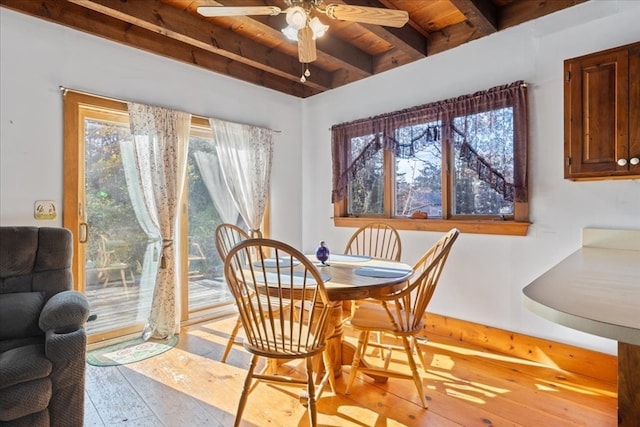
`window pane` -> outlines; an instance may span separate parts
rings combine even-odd
[[[396,191],[395,216],[409,216],[417,211],[426,212],[430,218],[437,218],[442,217],[442,149],[441,141],[436,131],[440,126],[438,122],[432,122],[418,125],[399,128],[396,133],[399,144],[395,161],[395,185]]]
[[[348,215],[379,215],[384,213],[384,209],[383,150],[381,149],[371,155],[362,155],[363,150],[376,137],[372,135],[355,138],[351,139],[351,154],[352,158],[363,157],[365,167],[360,169],[356,176],[352,177],[349,183],[349,198]]]
[[[513,198],[513,175],[514,161],[513,138],[513,108],[500,109],[454,119],[454,170],[453,177],[454,181],[452,199],[454,215],[512,215],[514,211]]]
[[[109,120],[107,113],[88,111],[84,119],[85,175],[85,198],[86,220],[89,231],[85,248],[85,286],[92,313],[97,316],[97,320],[86,324],[88,334],[93,335],[133,326],[145,321],[150,308],[153,289],[148,280],[143,280],[142,267],[148,240],[146,234],[139,225],[125,177],[121,153],[121,140],[129,140],[131,137],[126,115],[121,122]],[[92,114],[96,118],[86,118]]]
[[[189,143],[189,151],[187,167],[188,187],[188,211],[189,237],[188,272],[189,294],[189,311],[194,311],[230,303],[232,299],[222,272],[223,262],[216,249],[213,233],[217,226],[223,222],[212,200],[207,185],[213,188],[213,182],[206,183],[195,157],[197,153],[204,154],[215,153],[210,131],[199,131],[193,126]],[[200,166],[210,168],[216,167],[217,163],[205,163]]]

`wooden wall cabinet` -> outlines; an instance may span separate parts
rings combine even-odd
[[[564,149],[565,155],[564,178],[574,180],[613,179],[640,179],[640,42],[567,60],[564,63],[565,81],[564,94],[565,138]]]

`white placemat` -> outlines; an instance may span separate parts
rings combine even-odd
[[[267,258],[262,261],[264,262],[257,261],[252,264],[256,267],[260,267],[262,264],[266,268],[274,268],[278,266],[283,267],[291,267],[291,258],[280,258],[278,263],[278,258]],[[301,263],[297,260],[293,260],[293,265],[295,266]]]
[[[411,270],[383,267],[361,267],[354,270],[354,273],[357,275],[370,277],[387,278],[397,278],[405,276],[411,273]]]
[[[369,256],[354,255],[346,254],[330,254],[329,261],[328,259],[327,263],[333,262],[331,261],[338,262],[365,262],[369,261],[373,258]]]

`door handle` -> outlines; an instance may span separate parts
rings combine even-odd
[[[88,224],[85,222],[81,222],[79,225],[79,243],[83,244],[87,242],[88,236]]]

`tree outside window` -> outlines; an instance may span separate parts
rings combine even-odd
[[[332,198],[336,208],[336,224],[354,225],[353,219],[385,218],[391,221],[417,218],[422,220],[417,229],[429,229],[429,224],[442,228],[442,221],[459,222],[472,221],[477,233],[479,221],[506,221],[528,223],[526,86],[522,81],[481,92],[332,127],[332,146],[334,178]],[[398,228],[415,229],[410,223],[400,222]],[[347,223],[340,218],[350,218]]]

